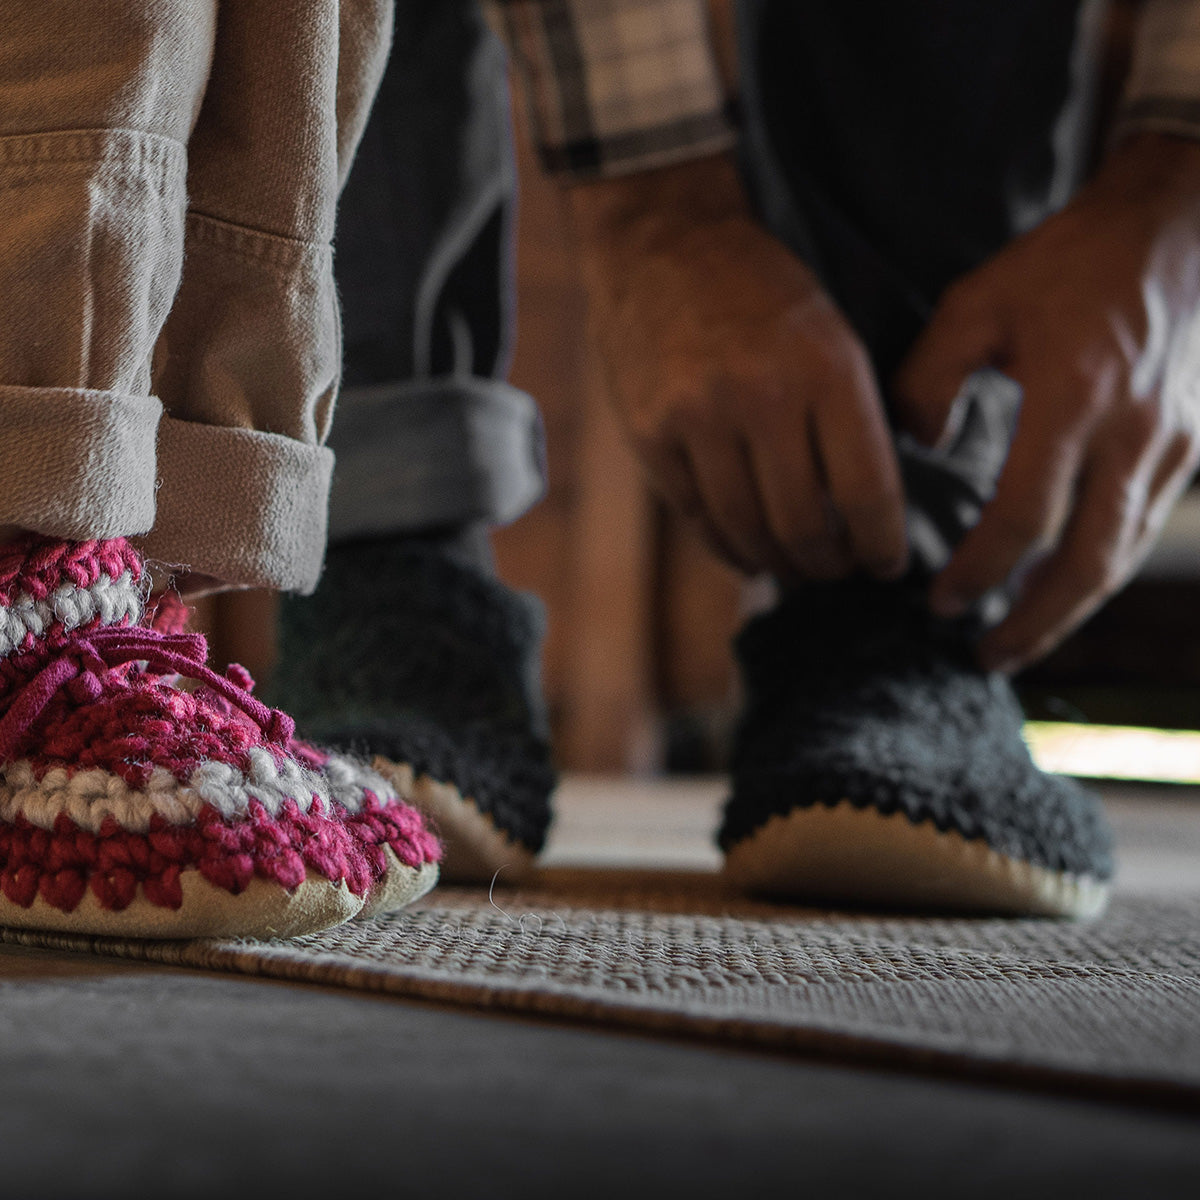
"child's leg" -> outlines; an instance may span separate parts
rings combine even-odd
[[[315,586],[323,556],[332,454],[324,448],[338,383],[341,347],[331,250],[337,194],[384,66],[391,28],[391,0],[257,0],[219,5],[212,73],[189,150],[186,270],[156,356],[156,385],[166,410],[158,442],[161,468],[158,521],[144,543],[147,554],[230,583],[309,591]]]
[[[353,771],[323,772],[320,760],[292,746],[290,720],[255,701],[237,670],[222,679],[206,669],[204,640],[143,618],[144,561],[124,535],[150,527],[158,477],[172,502],[182,494],[207,507],[195,543],[159,536],[164,555],[227,581],[300,583],[321,531],[295,490],[316,457],[332,394],[338,347],[327,259],[333,199],[348,137],[339,138],[338,5],[246,3],[184,2],[102,0],[77,35],[78,5],[0,2],[0,103],[7,136],[0,140],[0,277],[18,315],[0,338],[0,400],[7,408],[2,446],[25,489],[0,488],[0,521],[35,530],[0,547],[0,922],[28,927],[159,936],[297,933],[342,921],[379,899],[409,900],[436,878],[437,844],[380,778]],[[186,144],[201,108],[208,115],[205,138],[197,135],[190,224],[205,227],[189,278],[211,285],[160,330],[178,283],[185,233]],[[154,458],[160,403],[148,395],[152,372],[172,381],[194,420]],[[233,183],[276,143],[310,152],[286,178]],[[275,557],[263,550],[254,482],[293,505],[274,509]],[[274,65],[250,70],[258,52],[242,38],[255,37]],[[276,23],[257,28],[242,15],[267,11]],[[265,221],[265,230],[235,226],[233,218]],[[204,685],[189,692],[176,685],[179,675]],[[210,65],[222,88],[205,92]],[[383,11],[373,0],[346,12]],[[343,128],[359,120],[351,105]]]

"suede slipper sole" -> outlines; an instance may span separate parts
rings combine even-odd
[[[1096,877],[1057,871],[998,853],[981,839],[968,839],[955,830],[941,831],[931,822],[914,823],[903,813],[885,814],[844,801],[833,806],[811,805],[775,816],[726,850],[725,876],[738,888],[773,897],[989,914],[1084,918],[1097,916],[1105,909],[1110,890],[1109,883]]]
[[[440,782],[427,775],[415,776],[411,766],[376,755],[370,765],[389,782],[401,798],[419,809],[427,818],[442,843],[441,880],[453,884],[490,884],[500,872],[505,883],[515,882],[527,876],[533,867],[535,856],[532,850],[507,836],[486,813],[452,784]]]
[[[430,892],[439,881],[440,868],[438,863],[425,863],[415,868],[404,865],[390,848],[385,846],[383,850],[387,865],[385,875],[372,889],[361,911],[357,915],[358,919],[371,919],[404,908]]]
[[[66,913],[38,896],[28,908],[0,896],[0,923],[9,927],[98,935],[169,939],[209,937],[239,937],[257,939],[289,938],[339,925],[357,915],[363,907],[363,898],[352,893],[344,883],[334,883],[311,870],[300,885],[290,891],[271,881],[254,879],[237,895],[208,882],[197,869],[188,869],[179,874],[183,900],[178,910],[151,903],[140,890],[130,904],[119,910],[103,907],[89,891],[72,911]]]

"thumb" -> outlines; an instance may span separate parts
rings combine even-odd
[[[1006,334],[987,289],[972,276],[948,290],[894,378],[893,388],[899,425],[922,443],[934,447],[953,434],[954,404],[966,379],[980,367],[995,365],[1005,349]]]

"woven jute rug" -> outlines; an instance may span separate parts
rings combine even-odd
[[[1198,831],[1197,815],[1188,808],[1182,827],[1158,811],[1150,821],[1126,810],[1117,821],[1135,868],[1103,919],[1085,923],[1000,919],[959,919],[805,910],[754,902],[725,892],[712,871],[551,867],[521,890],[443,888],[402,914],[287,942],[154,942],[2,932],[8,942],[345,987],[511,1012],[591,1021],[651,1032],[693,1035],[880,1063],[894,1063],[1200,1104],[1200,872],[1178,869]],[[1175,878],[1165,881],[1154,871],[1157,852],[1175,855]]]

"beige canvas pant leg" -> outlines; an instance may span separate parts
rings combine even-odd
[[[323,447],[337,386],[340,341],[330,253],[336,197],[382,69],[390,33],[390,0],[0,0],[0,522],[70,538],[143,534],[147,554],[228,583],[310,590],[320,572],[332,455]]]

